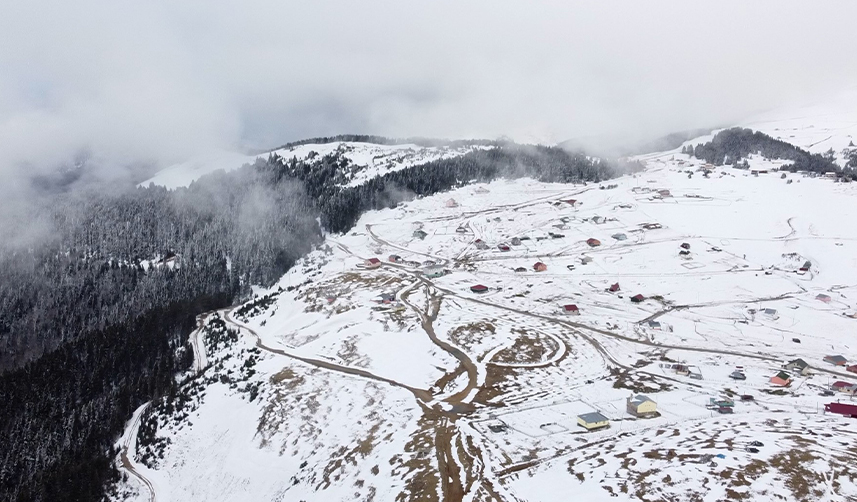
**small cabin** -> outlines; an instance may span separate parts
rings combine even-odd
[[[806,375],[809,370],[809,365],[802,359],[798,358],[787,363],[784,367],[785,370],[802,375]]]
[[[374,257],[368,259],[364,261],[364,265],[366,268],[373,269],[378,268],[380,267],[382,263],[380,259]]]
[[[836,381],[831,385],[831,389],[835,391],[844,393],[853,394],[857,385],[849,382],[841,381]]]
[[[538,262],[533,265],[533,269],[537,272],[542,272],[547,270],[547,265],[542,262]]]
[[[426,238],[428,234],[424,231],[420,229],[418,229],[413,232],[412,236],[415,238],[422,240]]]
[[[783,387],[788,386],[792,383],[792,376],[782,370],[775,375],[770,378],[769,383],[775,386]]]
[[[650,397],[640,394],[630,396],[626,400],[626,409],[629,414],[639,417],[647,417],[657,414],[657,405]]]
[[[464,227],[460,226],[456,228],[456,233],[463,234],[469,233],[469,231],[467,227]]]
[[[469,287],[471,291],[471,292],[476,293],[480,293],[478,294],[484,293],[488,291],[488,287],[480,284]]]
[[[824,361],[828,363],[832,364],[836,366],[845,366],[848,360],[844,356],[840,355],[829,355],[824,357]]]
[[[644,301],[645,301],[645,297],[641,294],[638,294],[631,297],[631,301],[634,303],[640,303]]]
[[[474,244],[477,249],[484,250],[488,249],[489,246],[485,242],[480,239],[475,239]]]
[[[424,276],[428,278],[436,278],[445,275],[445,270],[443,266],[437,265],[429,265],[424,268],[423,271]]]
[[[609,426],[609,418],[598,412],[590,412],[578,416],[578,424],[589,431],[607,427]]]
[[[682,249],[689,250],[690,248],[690,244],[685,242],[680,245],[680,246]]]
[[[607,289],[611,292],[616,292],[620,291],[620,287],[619,283],[614,283]]]
[[[511,249],[509,245],[504,244],[500,244],[499,246],[498,244],[498,249],[503,252],[507,252]]]
[[[579,315],[580,313],[579,308],[574,304],[568,304],[563,306],[563,313],[567,314],[568,315]]]
[[[818,300],[825,303],[830,303],[832,299],[829,295],[820,293],[816,296],[816,300]]]
[[[623,241],[627,240],[627,238],[626,234],[622,233],[617,233],[610,236],[614,239],[618,241]]]
[[[857,418],[857,405],[848,404],[842,403],[829,403],[825,404],[824,411],[838,414],[843,415],[850,418]]]
[[[586,242],[590,247],[596,247],[601,245],[601,242],[597,239],[593,238],[589,238]]]
[[[731,379],[736,380],[746,380],[746,375],[742,372],[737,370],[732,372],[729,376]]]
[[[401,256],[395,254],[388,256],[388,261],[394,263],[401,263],[403,259],[402,258]]]
[[[448,208],[454,208],[458,207],[458,202],[457,204],[456,200],[451,198],[452,199],[448,199],[445,203],[445,206]]]

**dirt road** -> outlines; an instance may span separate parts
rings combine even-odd
[[[256,347],[264,351],[297,360],[316,367],[336,372],[364,378],[388,384],[392,386],[404,389],[410,392],[420,401],[424,403],[430,403],[433,399],[433,395],[428,390],[416,388],[394,380],[374,374],[363,369],[340,365],[327,361],[298,355],[279,348],[271,347],[264,344],[257,332],[240,322],[233,319],[231,315],[232,309],[224,311],[224,318],[226,322],[245,332],[249,333],[255,340]]]
[[[151,404],[150,402],[143,405],[136,410],[132,416],[122,447],[120,458],[121,467],[132,476],[138,479],[142,484],[146,486],[149,492],[149,502],[155,502],[157,500],[155,487],[153,483],[138,471],[136,462],[132,459],[136,456],[136,443],[137,435],[142,421],[142,417]]]

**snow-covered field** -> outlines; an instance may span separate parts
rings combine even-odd
[[[469,186],[364,215],[350,234],[332,237],[250,304],[210,317],[236,331],[234,344],[200,337],[208,352],[187,417],[160,418],[156,437],[169,441],[155,465],[137,470],[153,483],[156,500],[529,500],[854,500],[857,495],[853,439],[857,422],[823,411],[825,403],[850,400],[849,395],[820,396],[835,380],[857,383],[857,375],[822,360],[832,354],[857,363],[857,344],[850,334],[857,329],[857,211],[857,184],[776,172],[754,176],[743,170],[716,167],[707,178],[699,170],[702,162],[674,152],[645,155],[646,171],[608,182],[617,186],[544,184],[527,179]],[[644,419],[628,413],[626,399],[638,392],[656,401],[657,413]],[[805,374],[789,370],[790,386],[774,386],[770,379],[799,357],[812,368]],[[610,421],[609,427],[590,431],[578,425],[578,415],[598,411]],[[125,490],[146,501],[152,491],[130,476]],[[753,158],[752,169],[776,169],[778,162]],[[446,270],[439,278],[425,274],[430,261]],[[562,306],[577,305],[580,315],[567,315]],[[356,163],[377,159],[365,151]],[[488,287],[484,294],[470,291],[475,284]],[[380,266],[366,266],[376,256]]]

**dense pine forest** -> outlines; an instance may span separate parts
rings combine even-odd
[[[390,206],[419,195],[427,195],[472,182],[528,176],[544,181],[571,182],[600,181],[616,174],[615,165],[559,149],[500,144],[490,148],[385,174],[358,187],[345,187],[339,182],[350,161],[338,153],[305,161],[270,156],[233,172],[208,175],[185,188],[92,186],[78,189],[68,184],[32,200],[26,216],[0,246],[0,401],[0,501],[102,500],[106,483],[117,478],[112,447],[135,407],[173,390],[175,373],[189,368],[192,356],[187,340],[197,314],[236,303],[248,294],[250,285],[270,286],[301,257],[322,241],[322,230],[337,233],[349,231],[364,211]]]
[[[730,128],[717,133],[710,142],[684,148],[682,152],[716,165],[738,165],[740,161],[752,154],[757,154],[769,159],[781,159],[791,161],[791,163],[783,167],[783,170],[817,172],[841,172],[842,170],[835,162],[830,151],[829,155],[813,154],[786,142],[775,139],[763,133],[742,128]]]

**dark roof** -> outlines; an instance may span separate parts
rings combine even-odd
[[[788,363],[789,366],[794,366],[802,369],[808,367],[809,365],[803,359],[799,358],[794,360],[793,360]]]
[[[478,290],[483,291],[488,289],[487,286],[486,286],[479,284],[477,285],[471,286],[471,288],[470,289],[475,291]]]
[[[563,305],[564,310],[569,311],[575,311],[579,310],[577,306],[574,304]]]
[[[642,294],[638,294],[631,297],[632,300],[641,301],[645,299],[645,298]]]
[[[599,412],[596,411],[592,412],[586,413],[577,416],[581,419],[587,423],[594,423],[606,421],[610,420],[605,416]]]
[[[840,363],[844,363],[848,360],[843,356],[839,355],[827,355],[829,356],[825,356],[824,360],[827,361]]]
[[[785,381],[787,381],[791,379],[791,375],[785,372],[781,371],[775,375],[775,377]]]
[[[841,381],[836,381],[830,386],[838,389],[839,388],[847,388],[853,386],[854,384],[849,382]]]
[[[615,283],[609,287],[610,291],[618,291],[620,288],[619,283]]]
[[[367,261],[371,263],[379,263],[380,261],[380,259],[373,257],[374,258],[369,258]]]

